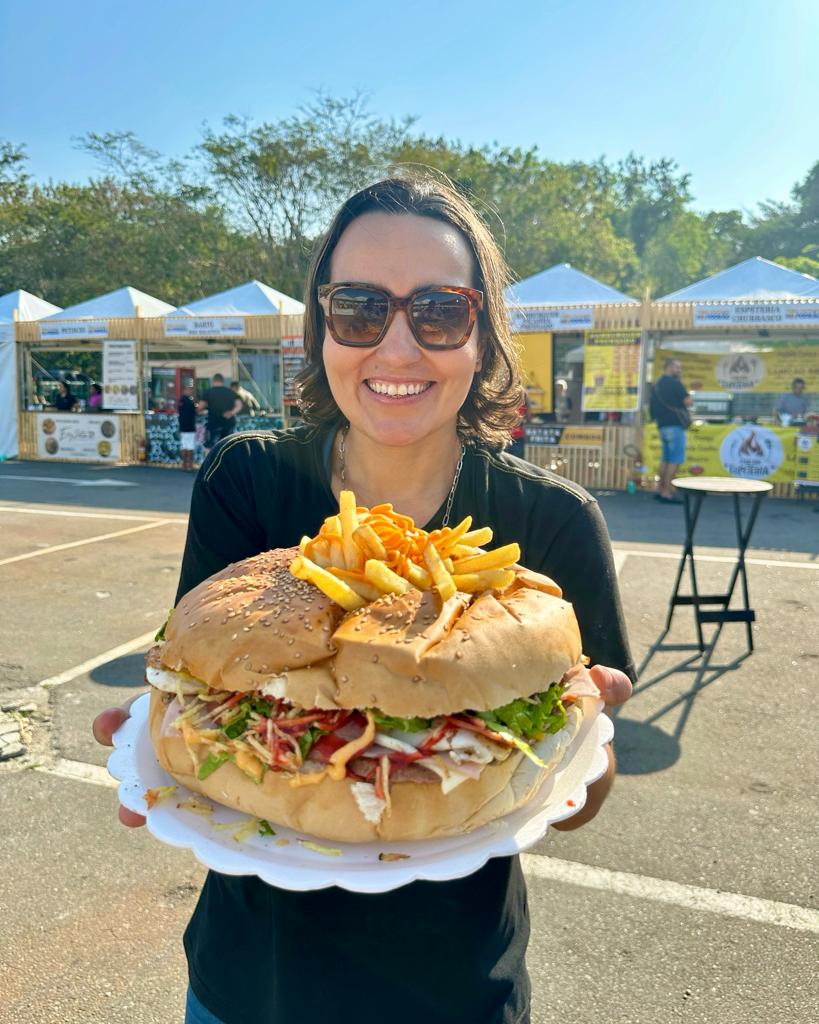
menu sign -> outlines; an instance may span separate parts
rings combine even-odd
[[[117,463],[120,458],[120,437],[118,416],[78,414],[46,413],[37,415],[37,451],[40,458],[46,459]]]
[[[295,402],[297,398],[297,391],[295,377],[305,366],[303,336],[290,336],[281,338],[282,378],[282,389],[285,402]]]
[[[138,379],[135,341],[118,340],[103,342],[103,406],[112,409],[134,411],[138,409]]]
[[[640,335],[633,332],[601,331],[597,332],[587,332],[584,347],[584,357],[582,407],[584,411],[636,411],[639,405],[641,345]]]
[[[570,426],[532,423],[524,425],[526,444],[550,446],[602,448],[603,440],[603,427]]]
[[[244,337],[245,331],[245,322],[244,317],[194,317],[180,316],[166,318],[164,322],[164,333],[166,337],[181,336],[214,337]]]

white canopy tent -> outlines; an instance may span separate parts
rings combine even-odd
[[[0,459],[16,457],[18,453],[17,413],[18,409],[18,379],[14,333],[14,320],[34,321],[60,312],[60,308],[23,290],[18,289],[0,297]]]
[[[794,271],[761,257],[754,257],[654,301],[661,302],[718,302],[750,300],[767,302],[794,299],[819,299],[819,280],[808,275]]]
[[[190,316],[199,317],[261,315],[296,315],[304,313],[305,307],[303,303],[286,295],[259,281],[253,280],[246,283],[182,306],[168,316],[171,318]]]
[[[132,287],[128,286],[87,300],[44,318],[45,322],[57,320],[102,320],[106,319],[162,316],[173,311],[175,307],[163,301]]]
[[[541,308],[574,305],[592,306],[607,304],[622,304],[639,305],[638,301],[584,273],[577,270],[567,263],[562,263],[520,281],[506,289],[505,296],[507,303],[512,306]]]

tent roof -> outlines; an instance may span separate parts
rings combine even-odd
[[[777,300],[812,297],[819,298],[819,281],[809,275],[797,272],[760,257],[753,257],[677,291],[664,296],[656,301],[663,302],[687,302],[743,300]]]
[[[637,300],[573,268],[567,263],[559,264],[514,284],[505,290],[505,298],[508,303],[523,306],[553,306],[570,304],[593,305],[624,303],[639,305]]]
[[[124,287],[67,308],[45,319],[71,319],[96,318],[103,319],[136,316],[137,306],[141,317],[161,316],[173,311],[175,307],[163,301],[131,287]]]
[[[24,290],[19,289],[0,296],[0,322],[11,322],[14,318],[14,310],[18,311],[19,320],[32,321],[60,312],[61,308],[38,297]]]
[[[201,316],[277,314],[302,314],[305,310],[304,304],[255,279],[246,283],[227,290],[198,300],[179,307],[171,316]]]

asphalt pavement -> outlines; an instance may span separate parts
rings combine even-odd
[[[599,818],[574,834],[551,832],[524,856],[533,926],[529,957],[535,997],[534,1024],[604,1021],[640,1024],[679,1020],[696,1024],[809,1024],[817,1019],[817,762],[814,687],[819,668],[819,519],[811,503],[765,500],[748,554],[751,601],[757,612],[754,655],[736,664],[745,640],[742,626],[726,626],[709,673],[699,680],[681,652],[659,652],[647,663],[635,696],[615,718],[619,781]],[[205,873],[191,853],[160,844],[146,830],[126,830],[116,822],[116,792],[105,770],[106,752],[91,739],[90,723],[97,711],[140,692],[142,655],[174,598],[192,479],[178,470],[9,462],[0,466],[0,709],[0,791],[0,1024],[173,1024],[183,1018],[185,971],[180,939]],[[633,649],[641,662],[661,631],[683,535],[682,508],[657,504],[648,494],[598,494],[609,522]],[[734,531],[731,503],[709,497],[700,526],[698,556],[703,590],[722,587],[732,567]],[[686,643],[694,637],[690,609],[676,611],[669,640]]]

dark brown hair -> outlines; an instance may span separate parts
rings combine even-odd
[[[474,286],[484,292],[484,306],[478,317],[482,366],[459,413],[458,430],[465,439],[480,440],[500,448],[508,443],[511,429],[519,423],[518,408],[525,402],[518,352],[510,334],[503,289],[510,281],[508,269],[489,230],[471,204],[444,175],[414,174],[382,180],[359,191],[342,205],[313,255],[306,285],[304,337],[306,367],[297,377],[300,408],[305,420],[314,424],[342,418],[329,386],[323,364],[324,316],[317,299],[317,286],[329,282],[331,257],[340,237],[354,220],[366,213],[410,214],[439,220],[457,228],[469,245],[474,261]]]

